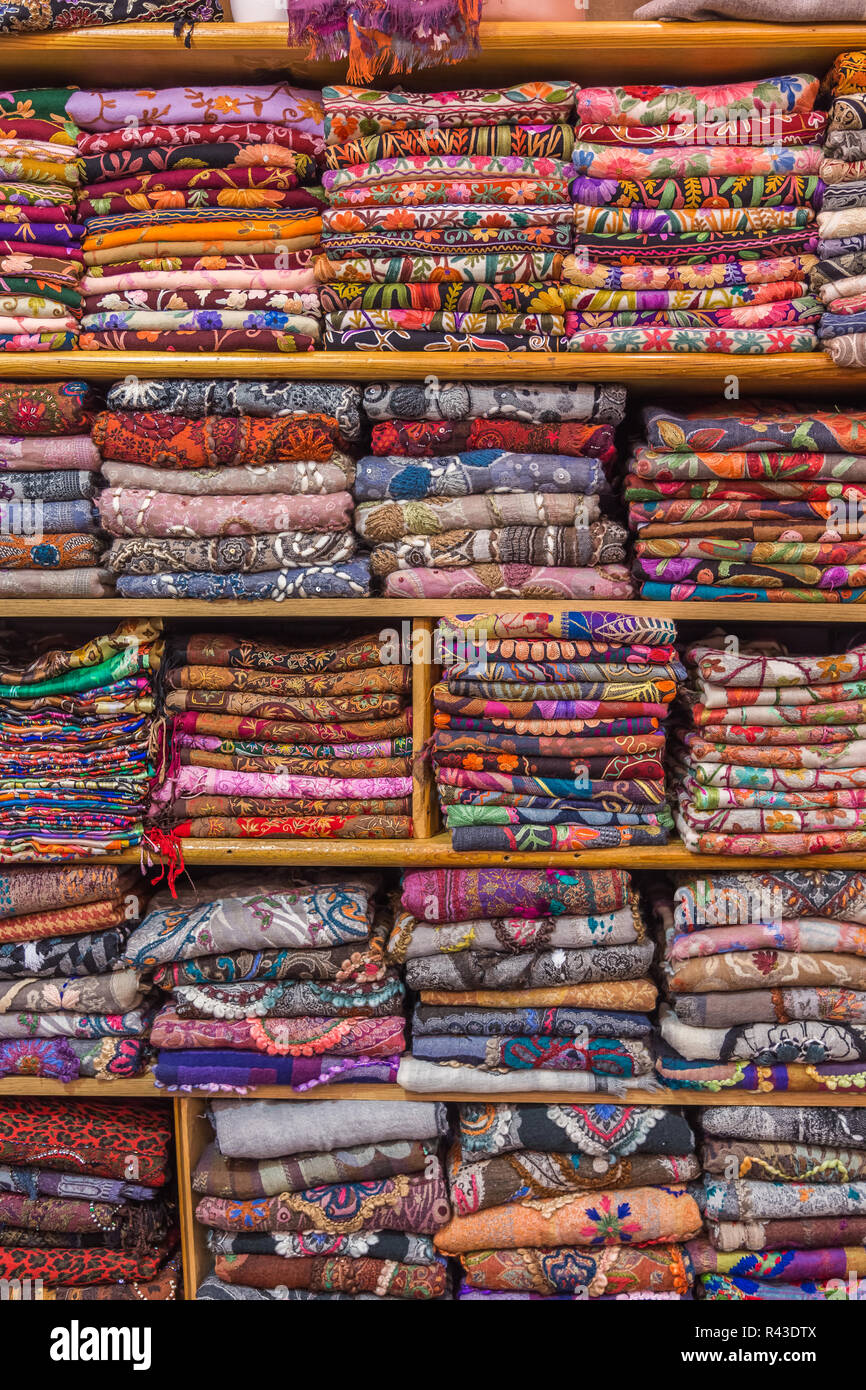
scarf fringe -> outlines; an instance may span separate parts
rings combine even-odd
[[[308,46],[307,62],[337,62],[348,57],[347,82],[356,85],[368,85],[380,75],[403,74],[432,67],[456,64],[480,51],[479,30],[483,0],[344,0],[292,0],[287,21],[287,45]]]
[[[145,832],[140,843],[140,860],[142,873],[151,869],[159,869],[158,875],[151,881],[154,887],[165,879],[171,895],[176,898],[176,881],[178,876],[185,871],[181,842],[173,832],[164,830],[156,825],[152,825]]]

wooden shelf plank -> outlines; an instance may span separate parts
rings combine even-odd
[[[733,625],[744,622],[761,622],[777,627],[780,623],[851,624],[866,624],[866,604],[776,604],[737,602],[659,602],[643,600],[471,599],[444,601],[382,597],[352,599],[292,599],[256,602],[104,598],[100,599],[3,599],[0,604],[2,618],[94,621],[140,615],[168,619],[242,619],[253,622],[263,618],[331,620],[338,621],[371,619],[371,628],[412,617],[435,618],[471,614],[524,612],[529,608],[543,612],[606,611],[669,617],[677,621]]]
[[[559,23],[484,22],[481,27],[481,53],[458,66],[431,69],[411,75],[411,88],[432,90],[459,86],[494,85],[533,78],[566,79],[588,83],[650,81],[689,82],[761,77],[773,72],[810,70],[821,76],[840,51],[862,45],[862,25],[787,25],[734,23],[686,24],[586,21]],[[305,50],[288,46],[284,24],[196,24],[189,49],[168,25],[132,24],[30,35],[4,35],[0,49],[0,74],[17,86],[68,82],[117,84],[131,59],[136,80],[161,85],[243,76],[246,80],[275,74],[312,87],[345,80],[345,63],[314,64],[307,61]],[[404,75],[376,79],[382,86],[409,85]]]
[[[460,352],[438,354],[389,352],[314,352],[301,354],[132,352],[81,352],[48,354],[6,353],[0,362],[0,379],[35,379],[82,378],[92,381],[115,381],[130,375],[153,377],[316,379],[363,381],[423,379],[436,369],[447,379],[484,380],[522,379],[612,381],[655,392],[720,392],[727,379],[736,376],[741,394],[776,391],[823,395],[862,391],[866,385],[866,369],[839,369],[822,353],[781,354],[774,356],[733,356],[725,354],[640,354]]]
[[[215,1094],[208,1091],[171,1092],[156,1085],[149,1075],[132,1081],[78,1081],[65,1084],[40,1078],[14,1077],[0,1080],[0,1096],[13,1095],[120,1098],[145,1097],[174,1101],[176,1106],[188,1100],[211,1100]],[[753,1103],[780,1106],[866,1106],[866,1094],[841,1091],[834,1094],[775,1092],[758,1096],[742,1091],[719,1093],[664,1090],[630,1091],[617,1103],[674,1106],[708,1106]],[[474,1102],[497,1099],[496,1095],[482,1096],[444,1089],[435,1093],[413,1093],[395,1085],[337,1084],[302,1092],[292,1091],[289,1087],[267,1086],[255,1088],[247,1094],[259,1099],[306,1100],[353,1099],[357,1100]],[[535,1092],[528,1090],[508,1095],[508,1101],[545,1103],[574,1103],[580,1097],[568,1092]],[[225,1091],[222,1098],[231,1098],[231,1093]],[[586,1096],[587,1103],[592,1102],[593,1096]]]
[[[109,1099],[139,1097],[151,1098],[158,1097],[171,1099],[170,1094],[157,1088],[150,1074],[135,1078],[106,1081],[95,1079],[80,1079],[65,1083],[40,1077],[22,1076],[5,1077],[0,1082],[0,1097],[16,1095],[75,1098],[84,1097]]]
[[[428,839],[351,841],[291,839],[247,840],[223,839],[190,839],[183,841],[183,859],[187,866],[228,864],[248,866],[318,866],[345,865],[390,868],[415,867],[482,867],[498,864],[537,868],[540,861],[551,867],[620,867],[636,870],[676,871],[680,870],[814,868],[827,867],[831,860],[821,855],[782,857],[691,854],[678,839],[661,846],[573,851],[518,852],[504,851],[453,852],[449,833],[441,833]],[[866,853],[836,852],[831,855],[833,868],[866,870]],[[141,857],[137,848],[119,855],[63,862],[139,863]],[[162,862],[157,854],[150,857],[155,866]]]

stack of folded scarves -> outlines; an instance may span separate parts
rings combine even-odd
[[[15,866],[0,873],[0,1076],[39,1076],[66,1082],[82,1078],[116,1079],[139,1074],[145,1066],[151,1015],[147,989],[137,971],[122,968],[127,937],[141,910],[141,880],[133,868],[91,864],[56,868]]]
[[[372,875],[337,876],[323,872],[304,875],[223,873],[155,899],[146,918],[129,939],[125,960],[130,968],[153,973],[155,983],[171,997],[152,1024],[152,1043],[159,1051],[155,1071],[157,1084],[173,1089],[243,1090],[258,1085],[281,1084],[300,1091],[338,1081],[392,1082],[404,1047],[403,986],[384,958],[386,927],[376,902],[378,880]]]
[[[77,344],[81,298],[79,288],[83,265],[81,242],[84,228],[77,219],[76,201],[79,173],[76,139],[78,132],[66,108],[72,89],[60,88],[0,92],[0,330],[0,351],[67,351]]]
[[[173,1206],[164,1194],[170,1175],[172,1136],[170,1110],[164,1106],[126,1100],[104,1101],[3,1097],[0,1101],[0,1280],[22,1281],[22,1296],[58,1300],[170,1300],[176,1297],[179,1279],[179,1242]]]
[[[573,147],[573,84],[535,81],[493,91],[477,90],[414,94],[336,87],[324,88],[326,157],[325,190],[330,205],[323,215],[322,254],[316,264],[325,321],[324,344],[331,349],[430,351],[493,350],[557,350],[564,345],[564,304],[559,291],[563,259],[572,246],[568,159]]]
[[[648,976],[653,953],[628,873],[618,870],[495,869],[422,870],[406,873],[389,948],[390,958],[405,964],[406,986],[420,995],[413,1017],[412,1055],[401,1061],[398,1082],[409,1092],[452,1091],[486,1094],[531,1091],[564,1091],[624,1094],[627,1089],[655,1088],[649,1012],[657,994]]]
[[[100,536],[96,499],[99,487],[100,456],[89,437],[88,386],[82,381],[24,383],[0,382],[0,597],[25,596],[99,598],[113,590],[111,575],[103,566],[104,541]]]
[[[605,612],[567,612],[461,616],[440,621],[437,638],[444,679],[433,687],[434,727],[432,751],[437,791],[454,850],[556,850],[666,843],[672,820],[666,801],[663,727],[685,669],[679,664],[675,647],[676,631],[672,620]]]
[[[845,653],[814,655],[792,653],[780,644],[737,644],[737,639],[717,633],[686,651],[693,682],[683,690],[689,704],[688,722],[677,727],[670,768],[678,805],[674,818],[686,848],[696,853],[785,856],[864,850],[866,844],[863,814],[866,784],[866,648],[857,645]]]
[[[822,311],[807,282],[816,247],[815,218],[823,187],[819,172],[825,113],[812,110],[819,86],[816,78],[798,75],[713,87],[589,88],[577,92],[577,128],[574,155],[575,253],[565,264],[564,278],[570,283],[566,324],[571,350],[598,352],[708,352],[756,354],[817,350],[815,327]]]
[[[656,1068],[668,1087],[683,1089],[846,1093],[862,1091],[866,1076],[866,884],[857,871],[790,871],[723,873],[684,879],[673,893],[660,885],[654,893],[656,917],[663,930],[663,969],[668,1003],[661,1010],[661,1045]]]
[[[232,87],[171,88],[160,90],[77,90],[68,110],[83,131],[79,143],[84,187],[78,213],[85,224],[82,349],[294,352],[313,349],[319,337],[319,309],[312,268],[312,250],[320,241],[322,201],[316,161],[322,142],[321,95],[278,83],[259,87],[244,84]]]
[[[402,839],[412,836],[411,701],[409,666],[385,664],[378,635],[339,637],[322,646],[285,647],[262,638],[211,634],[178,638],[166,678],[165,712],[171,722],[172,761],[165,780],[154,793],[154,811],[175,842],[188,837]]]
[[[500,1105],[468,1104],[459,1106],[459,1133],[449,1155],[448,1173],[453,1219],[436,1237],[436,1247],[459,1260],[462,1276],[457,1298],[470,1300],[681,1299],[691,1297],[692,1269],[684,1243],[701,1232],[701,1211],[686,1187],[700,1172],[689,1123],[676,1110],[608,1105]]]
[[[754,1106],[718,1106],[700,1111],[706,1236],[687,1245],[700,1291],[706,1299],[723,1301],[828,1300],[862,1299],[866,1259],[866,1135],[863,1109],[771,1107]]]
[[[0,861],[78,859],[121,852],[142,843],[151,783],[159,768],[156,741],[154,682],[164,653],[159,620],[126,621],[110,634],[97,636],[75,650],[38,643],[29,651],[19,630],[10,633],[0,649]]]
[[[280,600],[289,597],[354,597],[369,593],[369,561],[356,557],[357,542],[352,529],[354,464],[344,447],[359,436],[359,387],[323,382],[235,381],[142,381],[133,378],[110,388],[107,411],[96,417],[92,438],[104,460],[103,473],[108,486],[99,500],[103,527],[115,538],[106,561],[124,598],[178,597],[204,599]]]
[[[866,598],[866,545],[856,517],[866,498],[866,412],[854,410],[801,409],[788,402],[757,401],[722,408],[710,402],[689,411],[653,406],[644,409],[642,435],[628,461],[624,495],[629,504],[629,523],[637,535],[633,569],[642,597],[661,601],[850,602]]]
[[[215,1101],[209,1112],[216,1138],[203,1152],[193,1175],[197,1221],[205,1227],[215,1266],[196,1292],[197,1300],[257,1301],[431,1300],[451,1297],[448,1263],[437,1251],[432,1239],[451,1217],[447,1188],[437,1150],[446,1127],[445,1106],[435,1103],[372,1101]]]
[[[823,209],[818,218],[818,261],[811,273],[812,288],[824,303],[824,314],[818,331],[825,351],[839,366],[863,366],[866,362],[866,51],[841,53],[825,82],[825,93],[831,100],[821,176],[825,185]]]
[[[615,456],[614,431],[625,412],[625,389],[617,386],[540,386],[518,383],[405,383],[366,386],[364,409],[372,424],[371,455],[358,461],[356,485],[356,530],[372,548],[371,569],[388,594],[413,597],[629,597],[631,588],[624,562],[626,533],[618,523],[600,515],[600,497],[610,497],[609,466]]]

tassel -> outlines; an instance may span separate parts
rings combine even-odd
[[[180,841],[170,832],[165,831],[155,824],[146,831],[141,846],[142,872],[145,872],[144,863],[147,854],[147,869],[159,867],[160,873],[151,881],[155,887],[165,879],[172,897],[176,897],[176,879],[185,869]],[[151,854],[158,855],[162,858],[159,864],[150,858]]]
[[[185,17],[180,17],[174,20],[173,28],[175,37],[179,38],[183,37],[184,46],[189,49],[191,46],[192,35],[196,20]]]

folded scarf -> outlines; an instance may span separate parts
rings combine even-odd
[[[285,1260],[278,1256],[264,1255],[218,1255],[215,1262],[215,1277],[230,1285],[238,1283],[268,1289],[341,1289],[356,1297],[362,1290],[372,1291],[379,1297],[406,1299],[434,1299],[446,1296],[448,1275],[445,1261],[432,1265],[411,1265],[371,1258],[320,1257]]]
[[[725,1063],[685,1060],[673,1054],[658,1057],[656,1068],[661,1082],[672,1089],[702,1089],[714,1092],[731,1089],[753,1092],[816,1092],[834,1094],[848,1090],[860,1091],[866,1081],[866,1074],[861,1064],[850,1062],[815,1064],[781,1064],[761,1065],[744,1061]]]
[[[626,569],[616,564],[598,568],[528,567],[520,563],[503,565],[484,563],[472,566],[449,569],[432,569],[402,570],[386,576],[385,593],[413,597],[501,597],[626,598],[631,596],[632,586]]]
[[[390,1017],[398,1011],[404,988],[390,971],[383,977],[380,969],[378,979],[344,980],[332,985],[304,979],[273,983],[223,984],[200,983],[176,986],[174,1004],[180,1018],[221,1019],[336,1017]]]
[[[524,1150],[479,1161],[464,1161],[458,1145],[451,1150],[449,1166],[449,1189],[455,1214],[463,1216],[492,1207],[532,1200],[554,1199],[564,1193],[647,1186],[670,1186],[692,1180],[701,1167],[695,1154],[672,1156],[646,1154],[600,1162],[578,1152],[561,1154]]]
[[[231,538],[221,537],[196,541],[149,538],[115,541],[104,558],[104,565],[116,574],[163,575],[167,572],[203,572],[223,574],[239,574],[297,570],[303,567],[311,567],[297,578],[304,589],[317,583],[316,571],[320,566],[343,564],[355,554],[356,542],[349,533],[289,533]],[[275,587],[284,580],[271,576],[269,583]]]
[[[414,581],[427,585],[430,570],[439,569],[469,571],[479,583],[489,582],[481,566],[492,565],[508,566],[522,565],[543,570],[547,568],[557,571],[555,582],[562,583],[564,569],[579,570],[586,566],[612,566],[625,560],[625,531],[614,522],[602,520],[585,527],[516,526],[487,530],[450,530],[437,536],[411,535],[379,545],[370,555],[372,574],[386,576],[398,571],[421,569],[426,573]]]
[[[810,256],[792,256],[740,261],[721,260],[675,266],[647,264],[608,265],[595,262],[589,252],[566,257],[563,268],[563,277],[570,285],[584,286],[595,291],[631,291],[664,293],[667,297],[677,292],[708,293],[724,288],[765,286],[782,282],[799,282],[810,273],[814,277],[815,259]]]
[[[665,176],[683,179],[734,175],[748,177],[780,174],[803,176],[819,175],[821,162],[821,148],[818,144],[745,146],[741,145],[695,146],[682,145],[628,146],[578,142],[571,157],[578,174],[594,178],[641,179]]]
[[[137,1253],[95,1248],[71,1249],[60,1247],[42,1249],[8,1248],[0,1248],[0,1278],[20,1280],[43,1280],[58,1285],[80,1285],[109,1284],[117,1281],[134,1284],[141,1280],[151,1280],[158,1274],[166,1254],[158,1248]]]
[[[794,75],[713,86],[662,86],[650,89],[638,86],[589,87],[575,90],[577,121],[593,121],[623,126],[651,125],[661,121],[689,121],[698,116],[703,119],[705,109],[720,111],[729,108],[738,120],[765,113],[769,115],[812,111],[819,89],[818,79],[806,74],[799,73]]]
[[[814,352],[818,346],[814,332],[808,328],[745,329],[649,327],[617,327],[577,332],[567,342],[570,351],[615,352],[716,352],[751,355],[784,352]]]
[[[284,494],[200,497],[122,488],[104,490],[99,502],[103,528],[113,535],[178,537],[179,533],[193,539],[208,535],[240,535],[252,533],[287,531],[340,531],[348,529],[352,498],[344,492],[316,496]]]
[[[652,1073],[652,1053],[646,1044],[636,1040],[566,1037],[553,1038],[536,1036],[494,1037],[479,1038],[450,1034],[441,1038],[423,1037],[413,1039],[412,1055],[419,1060],[452,1065],[460,1063],[488,1072],[512,1071],[524,1073],[530,1071],[584,1072],[603,1076],[633,1079],[639,1086],[640,1078]]]
[[[129,350],[142,352],[165,351],[188,352],[192,351],[211,352],[242,350],[265,352],[300,352],[313,350],[314,339],[304,334],[296,334],[277,329],[256,328],[244,329],[210,329],[189,327],[175,330],[146,330],[116,329],[81,332],[76,345],[82,350],[120,352]]]
[[[724,1252],[794,1250],[808,1250],[828,1248],[846,1248],[862,1242],[866,1229],[866,1219],[854,1216],[736,1222],[715,1222],[707,1224],[706,1234],[713,1248]]]
[[[432,497],[416,500],[390,500],[360,504],[355,512],[354,523],[358,534],[371,542],[397,540],[406,535],[435,535],[467,527],[474,530],[485,530],[512,525],[545,526],[587,526],[598,520],[598,497],[570,493],[553,494],[471,495],[462,498]],[[317,498],[310,503],[324,509]],[[108,508],[101,504],[104,516]]]
[[[340,351],[371,351],[392,350],[414,352],[422,351],[439,352],[446,351],[555,352],[564,350],[565,339],[558,335],[543,333],[521,335],[498,330],[493,334],[464,333],[457,335],[445,330],[413,331],[405,328],[336,330],[327,324],[324,334],[325,349]]]
[[[622,1244],[626,1242],[649,1244],[689,1238],[701,1229],[700,1211],[686,1189],[673,1186],[665,1189],[639,1188],[612,1191],[586,1197],[565,1195],[539,1201],[533,1200],[454,1217],[434,1238],[437,1249],[450,1256],[481,1249],[515,1249],[525,1246]]]
[[[195,1216],[201,1224],[227,1231],[315,1231],[342,1235],[371,1231],[399,1231],[409,1234],[433,1234],[448,1221],[450,1210],[443,1174],[437,1162],[422,1174],[403,1174],[374,1181],[341,1184],[338,1188],[318,1188],[306,1191],[284,1192],[276,1196],[247,1200],[241,1213],[235,1200],[206,1195],[198,1203]]]
[[[478,1295],[484,1291],[501,1290],[500,1297],[507,1297],[514,1291],[517,1297],[546,1296],[562,1290],[561,1297],[654,1297],[673,1297],[686,1294],[691,1286],[692,1274],[681,1247],[676,1244],[630,1246],[618,1243],[596,1252],[569,1245],[534,1248],[472,1250],[459,1255],[464,1281],[461,1287]],[[546,1155],[526,1156],[544,1160]]]
[[[52,1165],[58,1172],[89,1173],[96,1177],[124,1179],[128,1175],[130,1158],[137,1161],[136,1181],[148,1188],[160,1187],[166,1182],[171,1138],[170,1124],[165,1106],[150,1106],[137,1102],[41,1100],[31,1097],[6,1097],[0,1110],[0,1157],[5,1164],[20,1165],[32,1162],[33,1152],[48,1151],[52,1152]]]
[[[864,1038],[862,1029],[855,1025],[814,1021],[780,1024],[750,1024],[727,1029],[693,1028],[683,1023],[668,1011],[662,1011],[661,1033],[665,1042],[687,1060],[727,1061],[744,1059],[765,1065],[796,1062],[813,1063],[862,1060],[864,1053]]]
[[[230,1021],[181,1019],[169,1006],[155,1018],[151,1032],[152,1045],[157,1048],[178,1050],[215,1048],[263,1052],[273,1056],[304,1057],[315,1056],[350,1057],[364,1055],[371,1057],[390,1057],[405,1049],[402,1018],[290,1019],[245,1019]]]
[[[577,177],[572,184],[572,196],[575,202],[588,207],[610,206],[624,208],[720,208],[791,207],[812,204],[822,206],[824,166],[820,177],[776,174],[759,175],[752,177],[710,176],[688,180],[662,177],[632,180]]]
[[[512,956],[502,956],[495,952],[469,950],[454,956],[422,957],[407,961],[405,982],[414,990],[434,991],[513,990],[521,985],[531,988],[562,984],[596,983],[616,979],[638,979],[646,973],[652,956],[652,948],[642,942],[615,947],[603,947],[556,951],[528,951]]]
[[[750,1220],[803,1218],[861,1214],[866,1195],[866,1185],[858,1183],[823,1185],[811,1187],[807,1184],[789,1183],[781,1184],[756,1181],[718,1182],[708,1176],[704,1181],[707,1220]]]
[[[311,565],[303,568],[271,570],[256,574],[234,573],[221,574],[172,572],[140,575],[124,574],[117,578],[117,591],[122,596],[134,598],[193,598],[211,600],[226,598],[253,602],[262,600],[279,601],[286,597],[355,597],[369,595],[371,588],[368,561],[360,560],[341,565]]]
[[[185,88],[160,89],[160,115],[165,123],[179,124],[201,122],[205,124],[230,112],[241,119],[290,126],[313,136],[321,136],[322,107],[316,93],[284,84],[266,86],[204,87],[192,94]],[[66,104],[67,115],[78,126],[90,131],[108,131],[126,126],[134,129],[147,125],[152,113],[143,94],[133,90],[97,90],[79,89],[73,91]]]
[[[564,123],[526,124],[522,121],[518,124],[499,123],[491,125],[418,127],[385,131],[377,134],[363,135],[339,144],[329,144],[323,153],[327,169],[338,169],[393,157],[434,154],[453,155],[490,155],[519,156],[525,159],[544,158],[560,160],[570,158],[574,145],[574,130]]]
[[[246,1051],[160,1051],[154,1070],[154,1080],[158,1086],[171,1090],[202,1089],[214,1091],[232,1090],[242,1092],[264,1085],[290,1086],[298,1092],[330,1084],[341,1084],[348,1079],[354,1084],[391,1084],[396,1080],[398,1057],[378,1059],[364,1057],[336,1059],[298,1058],[254,1058]]]
[[[435,458],[416,458],[394,455],[387,457],[366,456],[358,461],[355,488],[356,501],[421,498],[429,496],[460,496],[488,492],[537,492],[597,493],[608,489],[602,465],[596,460],[574,458],[566,454],[500,453],[494,449],[477,449],[454,455],[445,454]]]
[[[450,455],[456,449],[475,451],[497,450],[525,455],[588,457],[609,461],[614,457],[613,430],[609,424],[568,421],[557,423],[529,423],[512,419],[487,419],[474,417],[469,419],[450,421],[433,419],[414,421],[379,420],[373,427],[371,443],[373,454],[424,457],[431,455]],[[600,464],[595,464],[590,476],[593,484],[603,476]]]
[[[207,1145],[195,1167],[192,1180],[193,1192],[219,1198],[252,1199],[278,1196],[337,1183],[360,1184],[400,1174],[419,1174],[425,1171],[434,1145],[428,1140],[407,1139],[389,1143],[378,1141],[354,1147],[345,1146],[332,1152],[311,1153],[271,1160],[232,1159],[224,1157],[215,1143]]]
[[[325,112],[325,139],[328,146],[374,134],[378,135],[391,130],[426,129],[430,126],[430,113],[435,111],[437,128],[468,127],[508,124],[530,125],[547,122],[568,122],[573,110],[574,90],[571,85],[534,81],[496,90],[472,89],[439,93],[397,93],[338,85],[324,87],[322,94]],[[87,124],[73,115],[78,124]]]
[[[301,876],[290,886],[275,892],[275,884],[266,884],[260,891],[240,892],[185,904],[156,904],[130,936],[126,955],[131,967],[146,961],[150,965],[241,948],[331,946],[363,942],[369,935],[372,918],[369,884],[362,878],[320,888],[316,882]]]

